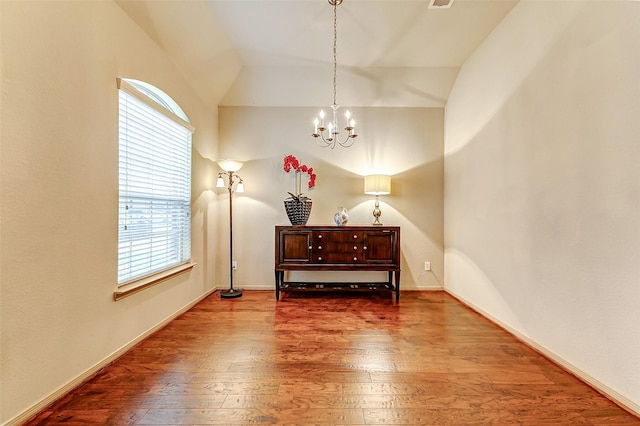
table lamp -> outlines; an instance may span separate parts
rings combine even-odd
[[[378,174],[372,175],[365,176],[364,185],[364,194],[375,195],[375,206],[373,211],[373,215],[375,219],[372,225],[382,226],[383,225],[379,220],[381,213],[379,206],[379,195],[390,194],[391,190],[391,176]]]

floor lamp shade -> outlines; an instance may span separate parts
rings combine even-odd
[[[221,160],[217,160],[217,162],[221,169],[225,171],[226,172],[235,172],[239,170],[242,166],[243,162],[235,160],[227,159],[223,159]]]

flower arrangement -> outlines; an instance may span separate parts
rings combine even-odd
[[[290,196],[289,199],[293,199],[297,201],[308,200],[309,198],[302,195],[301,188],[301,175],[305,173],[309,176],[308,188],[311,189],[315,188],[316,175],[313,171],[313,168],[299,162],[295,156],[291,155],[284,156],[283,166],[283,170],[287,173],[293,170],[296,174],[296,181],[295,194],[291,192],[287,192]]]

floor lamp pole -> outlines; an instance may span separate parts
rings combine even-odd
[[[228,176],[229,207],[229,266],[230,288],[226,290],[221,290],[221,298],[236,298],[242,296],[243,293],[241,289],[234,289],[233,284],[233,235],[232,231],[233,219],[232,221],[233,211],[232,203],[233,195],[233,190],[234,176],[240,178],[236,175],[232,171],[227,172]],[[242,179],[240,179],[240,183],[242,183]]]

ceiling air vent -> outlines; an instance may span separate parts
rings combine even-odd
[[[454,1],[455,0],[430,0],[429,3],[428,7],[429,9],[433,9],[450,8]]]

